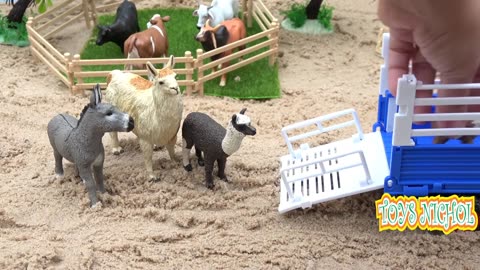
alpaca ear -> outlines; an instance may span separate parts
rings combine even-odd
[[[244,108],[240,111],[240,115],[241,113],[243,115],[247,109],[248,108]]]
[[[150,75],[154,77],[157,77],[158,73],[157,69],[150,63],[152,62],[147,62],[147,69]]]
[[[173,69],[175,64],[174,56],[172,55],[170,55],[169,61],[167,63],[164,67],[165,68],[169,68]]]

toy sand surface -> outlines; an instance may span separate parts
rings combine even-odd
[[[48,66],[34,59],[28,47],[0,46],[0,269],[262,269],[373,269],[479,269],[480,235],[474,232],[456,232],[444,237],[421,232],[379,232],[373,203],[382,196],[381,190],[321,204],[306,211],[293,211],[285,215],[278,215],[280,188],[279,176],[280,158],[289,152],[279,132],[285,125],[350,108],[357,109],[365,134],[370,132],[377,115],[379,68],[382,60],[375,52],[378,31],[382,25],[376,18],[376,0],[329,0],[328,4],[334,7],[335,23],[343,30],[327,35],[302,35],[281,29],[279,47],[279,76],[283,97],[274,100],[256,101],[211,97],[188,97],[184,99],[184,116],[193,111],[200,111],[208,114],[223,125],[237,112],[245,107],[257,130],[255,138],[245,138],[239,151],[229,158],[226,173],[231,181],[228,185],[215,177],[216,191],[208,191],[203,183],[204,171],[196,166],[196,158],[192,150],[193,174],[187,175],[180,163],[171,162],[165,148],[153,153],[154,169],[162,178],[157,184],[145,180],[145,166],[139,145],[133,134],[120,134],[120,142],[126,152],[118,156],[113,156],[109,134],[103,137],[106,153],[104,169],[107,194],[99,195],[104,203],[102,209],[91,211],[85,187],[79,179],[73,176],[73,165],[65,163],[65,180],[53,181],[54,161],[46,130],[48,121],[59,112],[77,116],[88,102],[88,97],[74,97],[50,70]],[[79,20],[50,41],[61,52],[79,53],[91,35],[83,20]],[[308,142],[319,144],[350,138],[352,130],[337,132]],[[264,0],[265,5],[280,19],[280,11],[288,9],[292,1]],[[138,8],[172,4],[171,0],[136,0]],[[181,159],[181,135],[179,131],[175,150],[177,158]],[[184,0],[183,4],[193,7],[198,0]],[[1,14],[6,14],[10,7],[0,5]],[[108,1],[97,0],[98,6]],[[197,18],[192,18],[192,28]]]
[[[294,27],[292,22],[287,18],[288,19],[283,20],[281,24],[282,27],[287,30],[301,33],[319,35],[324,34],[328,34],[333,33],[333,30],[329,30],[323,27],[318,21],[319,20],[306,20],[304,25],[298,28]]]

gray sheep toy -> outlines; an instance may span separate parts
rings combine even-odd
[[[218,169],[218,177],[224,181],[228,182],[225,172],[227,158],[238,150],[244,137],[247,135],[255,136],[256,130],[251,124],[250,118],[244,114],[246,110],[244,107],[239,114],[234,114],[226,129],[206,114],[197,112],[193,112],[187,115],[182,126],[183,148],[182,152],[184,169],[187,171],[192,171],[192,166],[189,159],[191,148],[195,146],[199,166],[205,166],[206,183],[206,187],[210,189],[214,188],[213,178],[212,174],[213,170],[214,162],[217,161]],[[202,151],[204,156],[202,159]]]
[[[55,160],[55,173],[57,178],[62,178],[64,173],[62,162],[64,158],[73,163],[75,167],[75,175],[79,174],[81,178],[86,185],[90,201],[90,206],[95,206],[98,201],[96,194],[97,187],[100,192],[105,193],[103,178],[104,148],[102,138],[106,132],[118,131],[119,132],[130,132],[134,127],[134,122],[132,117],[125,113],[120,111],[112,105],[107,103],[101,103],[101,92],[98,83],[94,89],[89,103],[83,110],[78,121],[75,117],[65,114],[60,114],[51,119],[47,127],[49,141],[52,146]]]

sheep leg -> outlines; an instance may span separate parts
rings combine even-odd
[[[166,147],[169,154],[171,160],[174,161],[178,161],[178,160],[175,155],[174,148],[177,138],[177,136],[175,136],[167,143]]]
[[[96,185],[92,175],[92,170],[91,172],[90,166],[80,166],[79,169],[80,176],[84,182],[85,183],[90,201],[90,207],[94,207],[98,202],[98,200],[96,194]]]
[[[205,169],[206,187],[209,189],[213,189],[214,187],[213,177],[212,172],[213,174],[213,168],[215,159],[212,158],[207,155],[206,157],[205,155]]]
[[[192,171],[192,166],[190,163],[189,154],[190,156],[191,147],[191,145],[189,149],[188,146],[187,141],[184,139],[182,139],[182,152],[183,166],[186,171]]]
[[[101,154],[97,157],[92,166],[93,170],[93,174],[95,179],[98,190],[102,193],[105,193],[104,180],[103,170],[104,160],[104,153],[99,153]]]
[[[196,155],[198,159],[198,164],[199,166],[203,166],[205,165],[204,160],[202,156],[202,151],[199,149],[195,148],[196,150]]]
[[[55,149],[54,149],[55,167],[55,178],[58,180],[62,179],[64,175],[63,164],[63,158],[59,152]]]
[[[219,158],[221,159],[217,159],[218,169],[218,177],[226,182],[230,182],[229,181],[226,175],[225,176],[226,161],[228,161],[224,158]]]
[[[148,174],[149,180],[150,181],[156,182],[160,180],[160,178],[154,174],[153,169],[152,159],[153,157],[153,146],[149,143],[144,140],[140,139],[139,141],[141,149],[143,153],[145,166]]]
[[[110,135],[112,142],[112,152],[114,155],[118,155],[124,152],[124,151],[121,146],[120,148],[118,137],[118,133],[116,132],[111,132]]]

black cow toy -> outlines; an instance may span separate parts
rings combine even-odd
[[[116,16],[114,23],[110,25],[105,26],[97,25],[99,30],[96,42],[96,44],[100,46],[108,42],[114,42],[121,48],[122,54],[124,50],[124,44],[125,40],[127,40],[129,36],[140,31],[138,23],[137,9],[134,3],[127,0],[124,0],[117,9]]]

